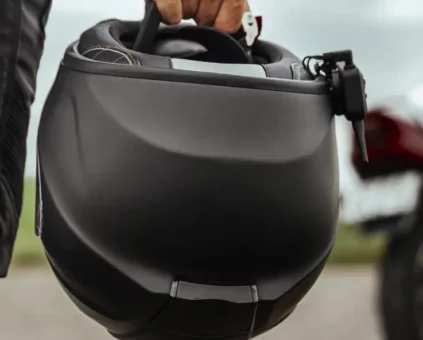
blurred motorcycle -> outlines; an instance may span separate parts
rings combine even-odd
[[[365,216],[360,222],[363,231],[367,233],[382,232],[388,237],[388,243],[382,258],[380,266],[380,278],[378,307],[381,324],[387,340],[423,340],[423,334],[423,188],[420,184],[423,172],[423,128],[421,123],[409,121],[395,116],[385,106],[370,111],[366,123],[365,135],[367,142],[370,163],[364,164],[361,160],[358,148],[354,147],[352,153],[352,165],[366,186],[373,182],[380,181],[391,187],[390,194],[384,195],[379,194],[373,201],[382,200],[389,197],[394,203],[391,208]],[[408,176],[414,176],[415,180],[408,192],[413,191],[416,197],[410,209],[396,209],[403,203],[404,199],[396,190],[392,183],[397,182],[397,189],[405,188],[404,179]]]

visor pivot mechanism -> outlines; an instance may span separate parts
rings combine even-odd
[[[327,79],[332,95],[333,110],[336,115],[344,115],[352,124],[357,144],[361,154],[362,160],[367,163],[369,161],[367,151],[364,128],[364,121],[367,114],[367,96],[365,90],[365,80],[362,74],[353,61],[353,55],[351,50],[346,50],[327,53],[320,56],[311,56],[304,59],[303,64],[307,71],[315,77],[322,76]],[[315,65],[315,73],[311,73],[310,62],[313,59],[318,61]]]

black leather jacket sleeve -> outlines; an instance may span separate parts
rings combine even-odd
[[[27,133],[30,115],[30,107],[34,100],[36,88],[36,77],[44,47],[45,27],[51,6],[51,0],[0,0],[0,277],[6,277],[9,268],[18,226],[22,205]]]

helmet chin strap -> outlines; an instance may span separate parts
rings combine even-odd
[[[143,53],[151,53],[154,47],[154,43],[161,20],[161,16],[159,11],[154,1],[155,0],[145,0],[145,13],[144,18],[141,22],[139,31],[136,38],[132,48],[136,51]]]

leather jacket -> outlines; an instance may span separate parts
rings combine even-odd
[[[51,0],[0,0],[0,277],[6,277],[10,263],[22,206],[25,160],[26,156],[26,140],[30,114],[30,107],[34,100],[36,88],[36,77],[44,47],[45,27],[51,6]]]

